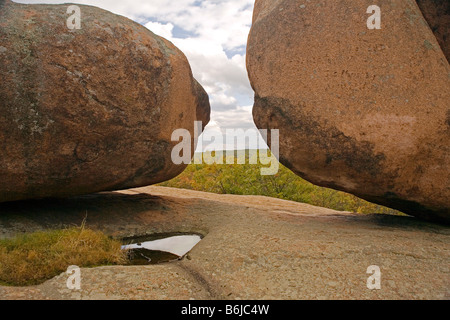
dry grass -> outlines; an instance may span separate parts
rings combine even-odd
[[[103,265],[114,265],[127,264],[127,255],[121,248],[121,243],[108,237],[105,234],[87,229],[83,226],[68,229],[45,232],[39,232],[20,236],[13,239],[0,240],[0,284],[5,285],[23,286],[39,284],[58,275],[67,270],[68,266],[75,265],[81,267],[93,267]]]

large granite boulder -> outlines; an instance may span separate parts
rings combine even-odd
[[[270,0],[256,0],[253,24],[249,37],[247,63],[250,80],[255,91],[254,120],[259,128],[280,130],[280,160],[297,174],[318,185],[346,191],[373,202],[388,206],[422,218],[450,221],[450,69],[449,64],[437,40],[422,14],[416,2],[404,0],[380,0],[376,2],[381,9],[381,29],[368,30],[367,21],[371,14],[367,14],[369,2],[348,0],[337,1],[319,0],[310,1]]]
[[[192,72],[185,55],[171,43],[131,20],[91,6],[81,6],[81,29],[69,29],[66,22],[71,15],[67,13],[68,5],[23,5],[1,0],[0,12],[0,202],[32,198],[59,197],[150,185],[173,178],[184,170],[185,165],[174,165],[171,159],[171,151],[176,142],[171,141],[172,131],[181,128],[189,130],[194,140],[194,121],[198,120],[208,124],[210,108],[207,94],[192,76]]]

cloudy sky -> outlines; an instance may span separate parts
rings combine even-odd
[[[190,62],[195,77],[203,86],[209,95],[212,109],[211,121],[207,128],[212,133],[218,131],[224,132],[228,128],[256,129],[253,122],[251,113],[253,102],[253,92],[250,86],[245,66],[245,55],[247,38],[251,25],[254,0],[103,0],[73,0],[69,1],[47,0],[13,0],[20,3],[46,3],[59,4],[69,2],[79,4],[93,5],[127,17],[145,26],[155,33],[171,41],[184,52]],[[210,144],[209,148],[213,147],[218,150],[222,149],[219,145]],[[233,145],[227,145],[225,149],[232,149]],[[249,148],[257,148],[253,145]]]

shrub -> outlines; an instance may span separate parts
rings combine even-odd
[[[172,180],[159,184],[162,186],[195,190],[223,194],[250,195],[260,195],[295,201],[328,208],[340,211],[347,211],[364,214],[373,213],[402,215],[399,211],[368,202],[350,194],[316,186],[299,177],[281,164],[278,174],[271,176],[262,176],[259,171],[263,165],[259,162],[253,165],[248,164],[248,152],[246,156],[247,160],[245,165],[217,164],[190,164],[182,174]],[[258,156],[263,156],[263,152]]]

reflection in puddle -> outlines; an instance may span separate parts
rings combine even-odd
[[[125,242],[128,243],[132,242],[132,244],[127,244],[122,246],[122,250],[127,250],[132,264],[137,265],[155,264],[177,260],[186,255],[196,245],[201,241],[202,237],[196,234],[194,235],[175,235],[177,236],[163,235],[130,239],[126,239]]]

